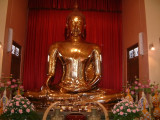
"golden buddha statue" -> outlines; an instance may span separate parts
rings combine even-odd
[[[104,94],[107,92],[103,90],[98,88],[97,86],[101,77],[101,61],[102,63],[101,51],[99,47],[95,44],[89,43],[85,41],[86,37],[86,25],[85,16],[78,10],[77,3],[72,13],[71,12],[67,18],[66,25],[65,37],[65,41],[52,44],[49,50],[49,70],[48,77],[45,84],[40,92],[32,92],[30,91],[25,94],[26,97],[35,97],[39,98],[47,96],[51,98],[56,98],[54,97],[62,96],[64,100],[65,95],[68,99],[68,96],[78,96],[84,94],[82,93],[88,94],[94,98],[99,100],[99,96],[104,99],[111,100],[111,97],[116,98],[120,95],[117,94],[113,96],[111,95],[110,94],[107,98]],[[52,81],[53,83],[56,67],[56,62],[58,58],[61,62],[63,69],[63,74],[61,80],[58,85],[51,86]]]
[[[61,89],[61,91],[70,92],[82,92],[90,90],[96,87],[97,84],[101,76],[101,54],[100,49],[97,45],[85,42],[85,26],[86,26],[85,22],[85,18],[77,9],[74,11],[68,16],[66,26],[67,31],[66,36],[66,41],[61,42],[57,42],[52,45],[51,46],[49,52],[49,75],[46,84],[47,87],[50,88],[49,85],[52,82],[50,78],[54,76],[56,63],[57,57],[60,60],[63,66],[63,75],[59,84],[59,86]],[[94,66],[93,71],[93,75],[95,76],[86,76],[89,75],[86,71],[90,71],[87,69],[91,69],[91,65],[93,65]]]

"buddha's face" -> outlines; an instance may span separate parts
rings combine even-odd
[[[73,16],[69,19],[68,24],[68,25],[70,33],[71,36],[76,37],[81,36],[82,32],[84,28],[84,23],[83,19],[79,16]]]

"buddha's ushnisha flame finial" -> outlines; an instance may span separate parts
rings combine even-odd
[[[75,0],[74,9],[78,9],[78,4],[77,0]]]

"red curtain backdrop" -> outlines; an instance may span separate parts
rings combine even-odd
[[[41,86],[45,83],[47,71],[47,57],[49,48],[52,43],[59,41],[64,41],[64,32],[66,20],[67,15],[72,11],[63,10],[43,9],[30,9],[28,17],[28,32],[26,45],[24,65],[24,77],[23,83],[25,90],[39,90]],[[122,49],[121,22],[121,12],[107,12],[83,11],[83,13],[86,17],[86,22],[87,36],[86,41],[89,42],[98,44],[101,48],[102,52],[102,78],[100,83],[100,87],[109,89],[122,90]],[[55,83],[57,83],[60,79],[62,71],[57,66],[56,71]]]
[[[98,10],[103,11],[110,11],[115,12],[119,11],[120,13],[122,5],[121,6],[122,2],[121,0],[77,0],[78,5],[81,10],[89,10],[100,11]],[[48,8],[46,9],[50,8],[63,10],[66,9],[72,9],[75,2],[75,0],[29,0],[29,8],[39,8],[37,9]]]

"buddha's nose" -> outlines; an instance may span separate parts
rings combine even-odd
[[[74,28],[75,28],[75,31],[78,31],[78,26],[76,24]]]

